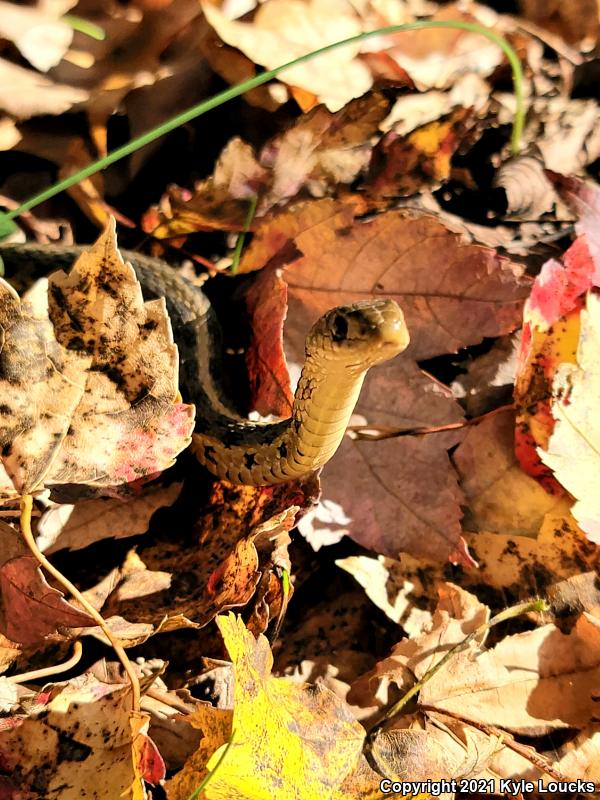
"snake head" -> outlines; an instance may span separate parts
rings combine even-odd
[[[390,299],[379,299],[359,302],[331,309],[314,325],[307,339],[307,356],[319,353],[330,362],[334,360],[350,369],[364,370],[374,365],[390,359],[406,349],[410,340],[402,311],[397,303]]]

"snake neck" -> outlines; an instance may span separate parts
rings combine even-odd
[[[193,450],[200,462],[218,477],[236,483],[259,485],[275,484],[303,476],[323,466],[334,454],[340,443],[358,398],[366,372],[354,373],[346,368],[323,364],[317,356],[307,356],[296,390],[291,418],[281,422],[269,424],[251,423],[231,418],[211,421],[205,430],[197,429],[193,437]]]

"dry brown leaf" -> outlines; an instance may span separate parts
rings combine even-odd
[[[486,767],[501,746],[500,737],[489,737],[450,718],[431,713],[431,718],[423,720],[418,717],[409,721],[403,720],[404,725],[374,736],[372,744],[373,761],[382,774],[399,781],[421,781],[425,783],[430,780],[445,782],[448,790],[445,794],[449,800],[453,797],[450,780],[480,774]]]
[[[249,202],[266,182],[268,174],[258,162],[251,147],[237,137],[233,137],[221,153],[212,176],[196,184],[192,192],[174,187],[170,188],[157,207],[153,207],[145,216],[143,224],[146,231],[159,239],[176,237],[202,230],[224,230],[239,231],[243,229],[248,214]]]
[[[86,613],[68,603],[59,591],[49,586],[40,570],[39,565],[22,540],[20,534],[4,522],[0,521],[0,627],[3,634],[13,641],[26,645],[37,644],[63,627],[84,627],[94,623],[92,618]]]
[[[394,131],[383,137],[373,150],[366,184],[366,188],[370,195],[395,198],[409,196],[428,190],[433,191],[450,178],[451,159],[459,145],[463,145],[466,132],[473,127],[472,109],[458,108],[446,117],[417,128],[406,136],[398,136]]]
[[[367,222],[355,222],[350,228],[330,219],[294,236],[294,244],[304,256],[287,268],[286,277],[290,287],[290,304],[298,303],[289,314],[292,337],[297,326],[307,331],[313,321],[329,307],[363,297],[392,296],[402,306],[411,335],[410,356],[419,360],[450,352],[511,330],[519,324],[522,306],[530,285],[522,266],[501,257],[492,249],[467,243],[459,234],[429,215],[403,210],[384,213]]]
[[[269,575],[279,565],[289,568],[286,552],[289,531],[293,525],[299,508],[314,503],[315,479],[311,477],[303,483],[293,482],[273,490],[246,486],[235,486],[220,482],[215,484],[208,505],[202,509],[195,531],[191,536],[182,531],[177,537],[169,525],[161,535],[154,535],[152,544],[146,547],[142,544],[137,548],[150,577],[158,572],[172,576],[168,587],[141,598],[111,603],[108,613],[121,615],[134,622],[149,622],[166,630],[170,620],[183,619],[187,625],[206,625],[215,615],[228,608],[268,602],[260,621],[264,628],[278,614],[282,600],[281,593],[269,594]]]
[[[520,467],[514,452],[515,418],[513,411],[507,410],[489,416],[479,424],[471,427],[453,457],[468,506],[464,522],[465,529],[472,531],[483,531],[515,536],[536,536],[547,514],[558,515],[568,513],[569,504],[562,499],[548,494],[535,480],[524,473]]]
[[[3,382],[4,403],[0,411],[0,434],[3,445],[3,481],[7,494],[29,492],[47,483],[92,483],[98,486],[119,485],[159,472],[173,464],[176,456],[190,442],[194,414],[193,407],[179,402],[177,353],[163,300],[144,303],[133,269],[124,263],[115,247],[114,228],[109,228],[96,244],[80,257],[68,275],[60,271],[49,277],[47,296],[41,281],[22,303],[5,281],[0,286],[4,298],[2,323],[5,333],[0,376]]]
[[[420,693],[420,704],[453,713],[466,720],[493,724],[517,734],[532,736],[541,736],[559,729],[584,727],[592,722],[596,714],[593,693],[600,679],[600,622],[583,613],[569,634],[565,634],[552,624],[506,638],[490,650],[478,653],[476,659],[473,652],[459,653],[424,685]]]
[[[167,487],[149,487],[139,496],[122,500],[107,498],[81,501],[75,504],[55,504],[46,510],[39,521],[36,530],[38,547],[47,554],[63,549],[77,550],[106,538],[119,539],[143,533],[147,530],[150,519],[157,509],[174,504],[181,490],[182,483],[174,483]]]
[[[89,795],[90,787],[94,787],[96,800],[114,800],[128,790],[136,780],[130,726],[131,695],[129,686],[103,683],[87,673],[66,683],[46,687],[45,702],[39,704],[24,718],[15,718],[15,727],[0,731],[0,755],[3,767],[16,783],[15,791],[19,791],[26,796],[29,792],[46,800],[78,800]],[[142,799],[145,795],[140,781],[137,797]]]
[[[407,690],[442,658],[448,649],[462,641],[466,636],[488,620],[490,610],[474,596],[452,584],[446,583],[438,587],[439,601],[430,626],[412,639],[404,639],[393,648],[390,656],[378,662],[375,668],[354,682],[347,697],[348,702],[363,708],[371,708],[374,712],[392,702],[396,686],[403,693]],[[466,653],[472,655],[478,648],[473,642]]]
[[[339,184],[351,184],[367,166],[372,150],[372,139],[378,132],[378,126],[387,113],[389,102],[379,92],[371,92],[362,97],[351,101],[338,112],[332,113],[321,105],[301,117],[280,136],[276,137],[264,146],[260,154],[260,163],[272,171],[272,184],[268,196],[261,201],[261,210],[294,197],[305,187],[312,196],[320,197],[333,192],[339,195]]]

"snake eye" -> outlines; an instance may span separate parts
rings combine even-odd
[[[348,322],[345,316],[340,314],[336,314],[331,322],[331,327],[332,337],[334,341],[341,341],[347,338],[348,330]]]

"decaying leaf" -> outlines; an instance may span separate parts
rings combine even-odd
[[[122,500],[107,498],[80,501],[75,504],[55,504],[46,510],[39,521],[36,530],[38,547],[47,554],[66,548],[74,550],[85,548],[91,544],[106,538],[118,539],[142,533],[147,530],[150,518],[157,509],[170,505],[175,501],[181,490],[181,483],[174,483],[167,487],[149,487],[139,496]]]
[[[63,627],[84,627],[94,623],[91,617],[65,600],[62,593],[48,585],[36,561],[22,540],[20,534],[4,522],[0,521],[0,628],[3,634],[14,642],[29,645],[37,644]]]
[[[148,547],[141,543],[138,549],[150,590],[146,592],[134,590],[127,595],[120,592],[127,582],[124,572],[111,587],[110,603],[102,609],[105,614],[116,614],[136,623],[150,623],[157,629],[167,630],[171,627],[207,625],[216,615],[227,609],[248,606],[250,612],[262,606],[262,613],[253,615],[250,622],[253,632],[262,632],[280,611],[284,600],[281,582],[277,581],[277,590],[268,577],[278,568],[290,569],[287,553],[289,534],[300,508],[313,504],[316,490],[314,476],[305,481],[283,485],[274,490],[232,485],[222,482],[216,483],[206,509],[197,521],[195,531],[175,535],[169,525]],[[165,575],[169,580],[161,583]]]
[[[189,443],[193,426],[194,408],[179,402],[177,353],[163,300],[144,303],[132,267],[124,263],[115,247],[114,230],[110,227],[91,250],[81,256],[69,275],[58,271],[49,278],[47,297],[41,282],[23,303],[4,281],[0,286],[4,297],[2,321],[4,336],[0,377],[4,400],[0,415],[0,436],[3,446],[2,475],[5,492],[31,492],[46,483],[92,483],[101,487],[129,482],[157,473],[174,463],[175,456]]]
[[[97,800],[113,800],[138,785],[131,797],[142,798],[146,796],[134,761],[132,732],[130,728],[131,697],[129,686],[101,682],[87,673],[66,683],[47,687],[44,700],[38,703],[28,715],[15,717],[15,726],[0,731],[0,754],[3,769],[16,780],[16,789],[26,796],[30,792],[50,800],[76,800],[89,795],[92,786]]]

